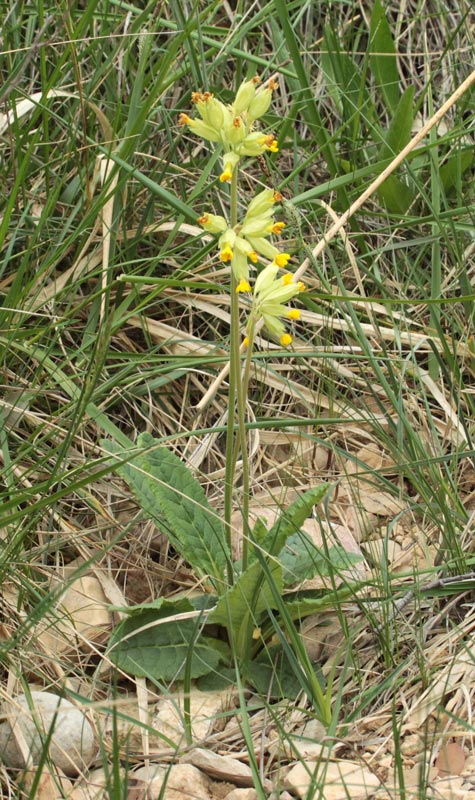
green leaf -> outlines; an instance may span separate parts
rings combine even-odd
[[[395,157],[406,145],[410,141],[412,127],[415,113],[414,96],[414,86],[409,86],[402,95],[393,116],[389,127],[384,137],[384,141],[378,154],[381,161],[382,160]]]
[[[266,579],[260,563],[256,560],[239,578],[232,588],[223,596],[219,598],[216,608],[209,614],[208,623],[223,625],[237,640],[240,631],[244,631],[252,621],[257,626],[260,616],[268,607],[275,608],[275,602],[270,588]],[[272,580],[278,588],[280,594],[282,590],[282,569],[279,563],[274,560],[269,565]]]
[[[329,25],[324,27],[324,48],[321,58],[322,67],[328,91],[345,122],[349,123],[355,119],[355,115],[368,114],[368,109],[372,108],[369,92],[364,83],[364,77],[359,66],[355,62],[342,48],[335,30]]]
[[[216,671],[210,672],[196,680],[196,687],[201,691],[206,692],[223,690],[236,683],[236,672],[234,668],[226,666],[219,665]]]
[[[369,47],[371,67],[378,87],[381,91],[387,108],[391,112],[395,112],[399,101],[399,75],[397,65],[396,49],[389,25],[382,5],[380,0],[375,0],[370,22],[370,36]]]
[[[395,175],[390,175],[379,188],[378,193],[380,200],[389,212],[402,215],[406,213],[408,209],[414,200],[415,194],[408,185]]]
[[[401,98],[378,154],[379,160],[383,161],[394,157],[403,149],[410,139],[415,110],[414,103],[414,87],[410,85]],[[378,190],[379,198],[390,212],[404,214],[414,200],[415,195],[412,189],[397,176],[393,174],[387,178]]]
[[[261,541],[260,546],[260,551],[275,556],[279,554],[288,538],[296,533],[301,527],[303,523],[309,516],[314,506],[322,500],[329,488],[328,484],[323,484],[305,492],[295,501],[283,510],[279,519]],[[255,552],[251,557],[253,559],[257,558]]]
[[[108,655],[118,668],[134,676],[152,678],[156,680],[169,681],[183,677],[187,659],[191,658],[191,677],[196,678],[214,670],[222,658],[222,653],[213,640],[199,634],[201,625],[201,614],[192,619],[176,619],[176,615],[193,609],[187,601],[181,600],[175,604],[169,601],[164,601],[159,608],[154,608],[136,613],[121,622],[114,631],[110,641]]]
[[[449,157],[440,169],[440,176],[445,192],[450,192],[462,178],[465,172],[473,166],[475,161],[475,155],[472,146]]]
[[[249,664],[247,676],[249,682],[259,694],[267,697],[280,699],[281,698],[295,699],[304,687],[301,679],[289,661],[280,644],[264,649],[254,661]],[[320,669],[315,669],[318,679],[324,689],[324,680]]]
[[[101,441],[104,449],[108,452],[125,459],[135,450],[146,450],[138,453],[126,463],[116,465],[116,471],[128,482],[144,512],[155,519],[166,532],[175,549],[184,559],[190,563],[201,577],[210,577],[218,593],[223,591],[226,566],[230,557],[223,524],[209,503],[199,483],[178,457],[165,447],[155,447],[155,440],[148,434],[141,434],[138,438],[137,448],[131,444],[129,451],[108,440]]]
[[[311,538],[305,531],[299,531],[288,539],[280,554],[279,559],[283,568],[283,580],[285,585],[293,584],[313,577],[317,575],[321,577],[332,575],[348,568],[353,564],[361,561],[361,555],[346,552],[341,546],[332,546],[324,550],[316,547]]]
[[[335,591],[320,590],[320,591],[299,592],[292,594],[287,594],[285,600],[285,607],[291,619],[300,621],[306,617],[330,609],[334,610],[338,603],[347,601],[356,595],[356,588],[351,589],[345,586]]]

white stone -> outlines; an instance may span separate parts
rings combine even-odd
[[[79,708],[67,700],[52,693],[40,691],[30,691],[30,700],[23,694],[13,698],[11,702],[3,705],[3,715],[8,719],[0,724],[0,757],[7,767],[22,768],[26,766],[27,759],[31,756],[31,762],[34,766],[39,763],[43,749],[43,742],[54,723],[54,731],[49,743],[49,757],[54,765],[60,768],[67,776],[73,776],[88,766],[96,752],[94,732],[91,724]]]
[[[221,692],[202,692],[193,688],[190,693],[190,714],[192,722],[192,735],[194,741],[200,741],[207,736],[222,712],[229,704],[229,691]],[[178,746],[185,742],[183,692],[177,692],[161,699],[157,705],[151,724],[156,733],[165,737]]]
[[[146,790],[145,796],[150,800],[157,800],[162,797],[166,800],[184,800],[188,798],[195,800],[209,800],[213,796],[212,789],[212,781],[198,769],[190,764],[173,764],[169,766],[152,764],[142,767],[129,774],[129,800],[138,800],[144,796],[144,790]],[[132,778],[135,783],[135,787],[131,785]]]
[[[371,771],[354,762],[346,761],[337,762],[321,762],[317,765],[313,762],[299,762],[289,772],[284,781],[285,786],[291,790],[301,798],[305,798],[312,784],[318,788],[325,800],[363,800],[372,795],[380,786],[380,781]]]
[[[257,800],[258,798],[257,791],[253,788],[235,788],[229,793],[225,796],[224,800]]]

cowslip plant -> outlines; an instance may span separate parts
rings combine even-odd
[[[228,216],[205,213],[197,219],[203,229],[217,237],[218,259],[229,266],[229,287],[231,302],[230,370],[223,519],[209,503],[198,481],[176,455],[145,433],[139,436],[136,447],[125,448],[107,440],[102,445],[114,458],[114,467],[132,488],[142,509],[166,532],[175,550],[194,568],[204,590],[196,596],[168,599],[125,609],[126,617],[115,630],[110,645],[110,657],[126,672],[163,681],[199,679],[203,688],[230,678],[236,666],[251,685],[262,688],[272,673],[275,686],[266,689],[268,695],[291,695],[302,689],[313,699],[316,713],[328,724],[331,717],[330,701],[331,685],[325,692],[297,636],[290,636],[288,625],[336,602],[335,591],[316,595],[292,590],[301,581],[315,575],[328,575],[353,563],[355,559],[336,546],[320,551],[300,528],[316,504],[323,500],[330,487],[322,484],[303,493],[269,529],[261,518],[251,529],[248,518],[249,488],[245,413],[249,370],[257,332],[261,330],[286,348],[293,342],[284,320],[297,320],[301,313],[287,304],[306,289],[287,268],[291,255],[281,250],[271,238],[282,233],[285,224],[275,219],[282,196],[266,187],[248,202],[240,193],[239,174],[242,160],[278,151],[276,138],[257,129],[256,123],[270,107],[275,81],[260,88],[256,78],[242,82],[231,105],[225,105],[210,93],[193,93],[192,98],[198,117],[180,114],[180,123],[193,133],[222,148],[220,184],[229,184]],[[235,466],[240,453],[243,465],[243,481],[239,506],[243,515],[242,559],[233,561],[231,543],[231,513],[233,509]],[[288,637],[294,642],[299,667],[289,659]],[[281,644],[270,644],[277,637]],[[340,598],[349,590],[341,589]],[[238,209],[247,206],[244,215]],[[241,355],[247,349],[243,365]]]

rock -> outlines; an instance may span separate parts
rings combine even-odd
[[[16,697],[9,703],[3,705],[3,712],[8,720],[0,724],[0,756],[6,767],[22,768],[26,766],[27,759],[31,756],[31,764],[35,765],[39,763],[43,749],[43,742],[54,723],[54,731],[49,744],[49,757],[54,765],[59,768],[68,776],[74,776],[89,765],[96,752],[94,732],[91,724],[79,708],[67,700],[52,693],[40,691],[30,691],[29,699],[23,694]]]
[[[183,755],[179,762],[184,763],[190,763],[203,771],[208,775],[217,780],[229,782],[238,786],[245,787],[254,787],[254,778],[251,768],[236,759],[229,756],[222,756],[217,754],[212,751],[200,748],[196,748]]]
[[[73,791],[68,796],[68,800],[106,800],[108,793],[108,784],[110,780],[106,774],[104,768],[99,768],[90,772],[88,776],[75,784]],[[121,768],[121,780],[126,781],[126,771]]]
[[[286,787],[302,798],[307,797],[311,786],[315,786],[326,800],[362,800],[374,794],[380,786],[380,781],[371,771],[357,763],[348,761],[330,762],[321,762],[317,764],[309,761],[296,764],[289,772],[283,782]]]
[[[229,706],[229,691],[215,692],[202,692],[193,688],[190,693],[190,714],[192,722],[192,733],[194,741],[199,741],[207,736],[223,710]],[[183,692],[177,692],[161,699],[157,705],[156,712],[151,721],[151,727],[159,734],[165,737],[178,746],[185,742],[183,702]]]
[[[229,793],[225,796],[224,800],[258,800],[257,791],[253,788],[235,788]]]
[[[173,764],[169,767],[152,763],[148,766],[142,767],[129,774],[129,787],[128,800],[141,800],[145,796],[150,800],[157,800],[162,798],[166,800],[184,800],[189,797],[195,800],[209,800],[213,796],[212,789],[212,783],[208,777],[191,764]],[[132,779],[136,784],[132,787]]]

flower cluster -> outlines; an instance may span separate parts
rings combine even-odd
[[[280,234],[285,226],[284,222],[275,222],[273,205],[283,199],[279,193],[269,189],[265,189],[256,196],[250,203],[245,216],[241,223],[231,228],[224,216],[205,214],[197,220],[210,233],[220,234],[218,244],[220,252],[220,259],[224,262],[230,262],[233,273],[238,283],[242,281],[249,282],[249,261],[255,264],[259,260],[259,256],[272,260],[278,266],[285,267],[290,259],[290,254],[280,252],[276,246],[268,240],[271,234]]]
[[[291,308],[286,305],[289,300],[305,289],[305,285],[301,281],[295,282],[292,273],[287,273],[282,276],[278,276],[279,268],[276,264],[269,264],[257,277],[254,287],[250,321],[248,327],[262,317],[266,330],[284,346],[288,346],[292,341],[291,335],[286,332],[282,319],[297,320],[301,317],[299,309]]]
[[[222,182],[231,180],[235,169],[241,157],[262,155],[265,151],[278,152],[277,142],[273,135],[253,130],[254,122],[265,114],[270,106],[273,90],[277,87],[275,81],[270,81],[267,87],[257,91],[258,78],[255,78],[242,83],[231,106],[226,106],[209,92],[192,94],[192,100],[201,118],[192,118],[186,114],[180,114],[179,120],[180,124],[188,126],[190,130],[208,141],[220,143],[225,147],[222,162],[223,168],[220,177]]]
[[[287,266],[290,255],[279,250],[269,238],[273,235],[279,235],[286,225],[274,219],[275,207],[282,199],[281,193],[265,188],[251,201],[243,218],[238,224],[232,226],[224,216],[207,213],[198,218],[198,222],[209,233],[219,235],[218,244],[221,261],[230,264],[237,292],[252,292],[248,332],[251,337],[255,324],[261,319],[269,334],[287,347],[293,339],[286,331],[282,319],[299,320],[300,312],[287,306],[287,302],[305,288],[303,283],[295,281],[291,273],[278,276],[279,269]],[[254,129],[254,123],[269,110],[275,83],[271,80],[265,88],[257,89],[259,81],[255,78],[242,83],[232,104],[227,107],[210,93],[193,93],[192,99],[200,118],[192,118],[185,114],[180,114],[180,123],[189,127],[191,131],[208,141],[223,144],[221,181],[231,181],[241,158],[259,155],[266,151],[277,152],[277,142],[272,134],[267,135]],[[250,264],[264,259],[271,262],[259,274],[252,289],[250,283]],[[236,182],[232,194],[236,198]]]

